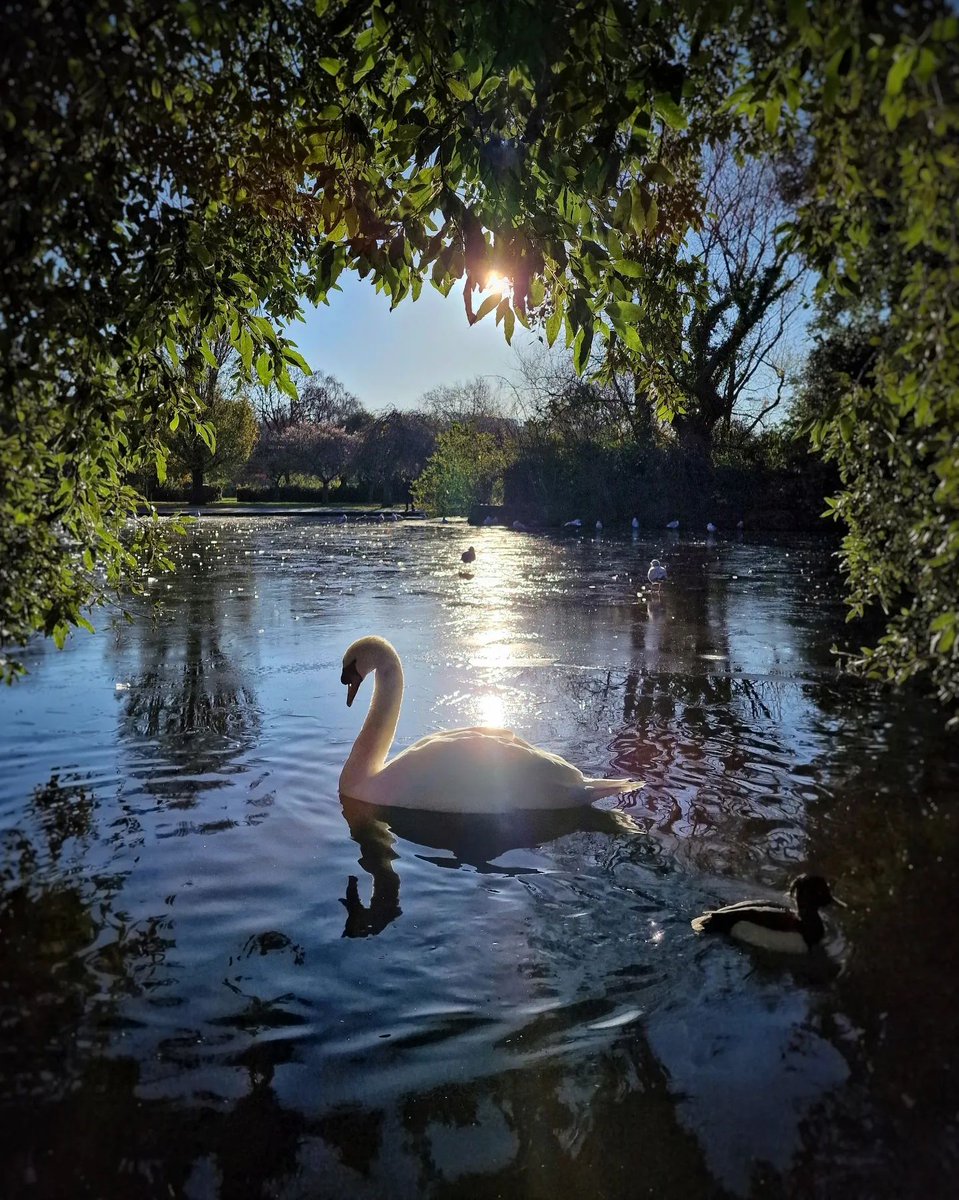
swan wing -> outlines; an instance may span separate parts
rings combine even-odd
[[[375,776],[376,802],[395,806],[454,812],[500,812],[527,809],[562,808],[586,804],[596,796],[587,786],[581,771],[558,756],[531,746],[508,730],[473,728],[447,731],[421,739],[393,759]]]

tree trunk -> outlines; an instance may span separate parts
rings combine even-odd
[[[322,481],[323,487],[323,503],[329,503],[330,481],[324,478]]]
[[[194,466],[191,473],[191,485],[189,503],[200,505],[204,502],[204,468],[201,466]]]

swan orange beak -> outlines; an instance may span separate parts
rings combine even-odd
[[[357,670],[355,659],[350,664],[345,665],[341,674],[341,683],[347,686],[347,707],[351,706],[360,686],[363,678]]]

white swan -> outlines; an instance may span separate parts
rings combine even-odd
[[[679,528],[680,524],[679,519],[675,519],[667,523],[666,528],[674,530]]]
[[[347,688],[347,706],[351,705],[365,676],[376,672],[370,710],[340,775],[339,790],[348,797],[379,805],[447,812],[505,812],[521,810],[562,809],[588,805],[597,798],[638,789],[642,784],[634,780],[588,778],[561,757],[535,748],[509,730],[480,727],[455,729],[427,735],[386,763],[396,729],[403,693],[403,672],[399,656],[391,643],[375,635],[357,639],[344,654],[341,681]]]

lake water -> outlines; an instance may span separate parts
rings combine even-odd
[[[952,1196],[959,1181],[959,741],[936,709],[913,696],[839,678],[829,647],[844,631],[830,543],[537,535],[427,523],[331,526],[295,518],[206,518],[178,546],[176,574],[153,581],[131,624],[100,614],[96,636],[76,635],[63,653],[39,643],[26,656],[31,676],[0,696],[0,1188],[3,1197],[449,1197]],[[503,724],[595,775],[638,775],[648,783],[633,809],[502,819],[379,812],[339,801],[336,778],[369,703],[369,684],[349,711],[339,677],[344,648],[365,632],[389,637],[403,657],[408,685],[396,745],[456,724]],[[827,955],[786,963],[690,929],[702,908],[750,896],[777,897],[801,869],[824,873],[849,910],[827,909]],[[644,571],[655,554],[672,575],[659,597],[647,596]],[[465,575],[458,556],[472,542],[478,558]]]

